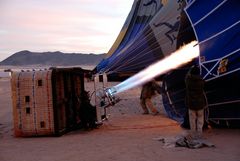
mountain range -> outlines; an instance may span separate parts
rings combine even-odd
[[[14,66],[29,65],[37,65],[35,64],[42,65],[61,66],[65,66],[84,65],[96,65],[103,59],[105,54],[92,54],[72,53],[65,53],[57,51],[55,52],[33,52],[26,50],[15,53],[1,62],[0,61],[0,65],[10,65]]]

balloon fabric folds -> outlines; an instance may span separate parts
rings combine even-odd
[[[192,64],[198,64],[201,70],[201,74],[206,83],[205,87],[208,103],[208,107],[205,111],[205,120],[216,126],[225,127],[240,127],[240,42],[240,0],[210,0],[206,1],[202,0],[134,0],[131,10],[116,40],[108,52],[106,58],[99,63],[96,68],[98,73],[105,73],[108,75],[126,75],[131,76],[146,68],[156,62],[168,56],[186,44],[194,40],[197,40],[200,50],[200,54],[198,58],[186,65],[170,71],[162,76],[163,87],[164,91],[162,95],[165,110],[168,116],[173,119],[184,125],[188,126],[188,118],[187,109],[185,105],[185,86],[184,79],[187,72]]]

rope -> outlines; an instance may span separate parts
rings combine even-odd
[[[206,102],[206,107],[204,109],[204,115],[205,123],[206,121],[209,125],[209,107],[207,97],[205,92],[204,91],[204,95]]]
[[[227,101],[218,103],[210,104],[208,105],[210,106],[214,106],[226,104],[236,103],[240,102],[240,100],[236,100],[234,101]]]

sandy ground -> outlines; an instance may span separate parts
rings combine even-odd
[[[154,101],[160,111],[160,115],[155,116],[147,115],[142,115],[139,103],[139,98],[140,88],[135,88],[118,95],[122,100],[111,109],[111,116],[100,128],[92,131],[85,131],[81,130],[68,133],[60,137],[41,137],[17,138],[13,136],[11,93],[10,83],[9,79],[1,78],[0,81],[0,161],[89,161],[240,161],[240,129],[209,129],[204,132],[204,137],[217,146],[214,148],[190,149],[182,147],[165,147],[162,142],[156,140],[156,138],[163,137],[173,137],[186,132],[175,122],[169,119],[165,116],[164,111],[160,102],[161,96],[156,97]],[[93,83],[86,83],[86,89],[92,91]]]

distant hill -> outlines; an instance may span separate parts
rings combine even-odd
[[[65,66],[84,65],[96,65],[104,58],[104,54],[91,54],[71,53],[63,53],[58,51],[56,52],[32,52],[25,50],[16,53],[1,62],[0,61],[0,65],[10,65],[15,66],[30,65],[34,65],[38,64],[42,65],[61,66]]]

